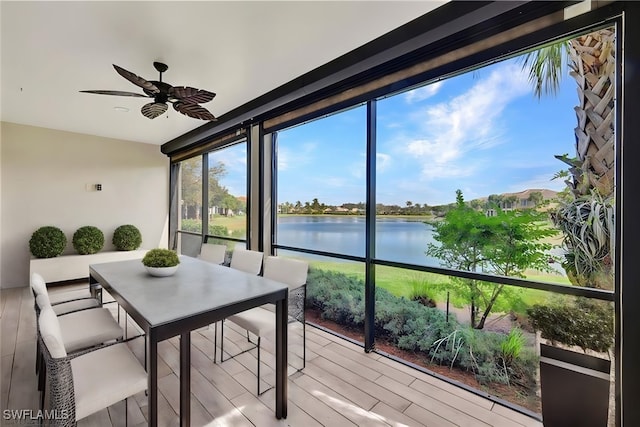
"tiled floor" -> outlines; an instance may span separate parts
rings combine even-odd
[[[222,363],[213,364],[213,326],[192,333],[191,414],[193,426],[378,426],[543,426],[540,422],[375,353],[364,353],[360,347],[311,326],[307,326],[307,361],[305,370],[295,371],[302,364],[301,327],[299,323],[290,326],[290,341],[289,414],[287,420],[276,420],[274,413],[274,396],[273,389],[256,398],[256,351],[252,350]],[[35,373],[35,319],[32,296],[27,288],[0,290],[2,368],[1,373],[2,409],[37,409],[38,396]],[[179,354],[177,337],[159,344],[159,426],[177,426],[179,405]],[[79,426],[123,426],[125,406],[123,402],[82,420]],[[130,400],[127,406],[129,426],[146,425],[147,406],[145,394],[141,393]],[[267,337],[263,342],[261,374],[266,383],[272,384],[274,376],[273,342]],[[249,345],[244,334],[227,322],[225,329],[225,349],[233,354]],[[141,359],[143,354],[143,339],[132,341],[131,346]],[[20,425],[14,421],[2,419],[3,425]],[[133,332],[134,325],[129,327],[129,333]],[[59,287],[50,292],[60,292]]]

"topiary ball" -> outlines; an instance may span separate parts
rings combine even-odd
[[[66,236],[62,230],[53,226],[43,226],[36,230],[32,235],[29,241],[29,247],[32,255],[38,258],[51,258],[60,255],[65,249],[67,242]]]
[[[128,224],[126,225],[122,225],[115,229],[113,237],[112,242],[116,249],[120,251],[131,251],[136,249],[141,246],[142,240],[141,234],[137,227],[133,225]]]
[[[159,268],[172,267],[176,266],[181,262],[176,252],[172,250],[161,248],[156,248],[148,251],[145,255],[142,260],[143,265],[147,267]]]
[[[102,249],[104,245],[104,235],[101,230],[93,226],[83,226],[74,233],[72,240],[73,247],[80,255],[92,254],[96,253]]]

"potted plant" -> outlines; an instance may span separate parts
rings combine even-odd
[[[533,327],[540,332],[542,337],[548,340],[548,345],[540,341],[540,377],[543,421],[545,427],[564,426],[606,426],[608,419],[611,360],[606,357],[613,341],[613,310],[610,303],[577,298],[574,304],[550,305],[535,305],[527,311]],[[571,348],[581,347],[582,352],[575,351]]]
[[[51,258],[61,255],[65,248],[67,243],[66,236],[62,230],[54,226],[44,226],[37,229],[32,235],[29,241],[29,248],[32,255],[38,258]]]
[[[140,232],[138,228],[130,224],[125,224],[127,225],[122,225],[116,228],[113,235],[112,242],[116,249],[120,251],[131,251],[137,249],[142,243],[142,237]]]
[[[173,275],[176,272],[180,262],[179,258],[176,252],[172,250],[160,248],[148,250],[142,260],[143,264],[151,275],[160,277]]]
[[[75,250],[81,255],[94,254],[100,251],[104,245],[104,235],[101,230],[93,226],[83,226],[75,232],[72,239],[72,243]]]

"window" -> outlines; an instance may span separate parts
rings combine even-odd
[[[570,78],[563,79],[557,96],[535,97],[520,58],[514,58],[389,97],[378,102],[377,136],[377,217],[376,258],[418,265],[442,267],[562,283],[570,283],[560,264],[563,260],[562,237],[553,225],[548,212],[556,207],[566,192],[564,179],[552,179],[566,165],[554,156],[575,151],[575,82]],[[465,227],[483,220],[483,226],[495,228],[508,221],[514,228],[526,215],[535,226],[527,227],[528,234],[505,249],[517,253],[526,247],[531,251],[527,260],[505,259],[503,265],[491,265],[486,255],[477,254],[476,260],[469,260],[467,254],[459,252],[456,240],[466,232]],[[458,200],[469,213],[468,223],[454,213]],[[440,225],[447,221],[459,230],[446,229]],[[529,205],[529,200],[537,200],[537,206]],[[468,242],[472,251],[478,246]],[[446,239],[453,239],[446,248]],[[521,227],[514,231],[526,231]]]
[[[277,217],[275,245],[285,246],[291,250],[276,249],[277,254],[308,260],[310,266],[307,285],[308,320],[346,335],[345,329],[339,323],[346,318],[359,318],[357,322],[350,325],[350,337],[362,342],[364,287],[364,263],[349,259],[364,256],[365,246],[365,225],[366,115],[366,108],[358,107],[280,132],[277,138]],[[337,294],[336,287],[345,289],[353,304],[343,304],[342,295],[332,300],[324,299],[329,295]],[[333,256],[323,256],[317,253],[299,253],[296,249],[328,253]],[[330,310],[332,314],[327,314],[321,307]]]
[[[275,244],[352,256],[364,256],[365,241],[364,202],[365,198],[366,140],[366,108],[358,107],[292,128],[278,133],[277,142],[278,165],[277,170],[277,189],[278,213]]]
[[[208,168],[209,172],[208,189],[208,234],[212,236],[226,238],[230,237],[235,239],[246,240],[247,216],[247,143],[244,141],[239,143],[208,153]]]

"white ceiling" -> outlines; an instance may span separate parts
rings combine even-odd
[[[139,109],[149,101],[140,98],[109,96],[79,93],[80,90],[117,90],[143,93],[140,89],[117,74],[111,64],[115,64],[149,80],[157,80],[158,75],[152,65],[153,61],[165,62],[169,67],[162,80],[176,86],[185,85],[216,92],[218,97],[202,106],[219,116],[441,5],[444,1],[337,1],[321,2],[299,1],[216,1],[172,2],[166,1],[110,2],[79,1],[59,2],[1,1],[1,68],[0,117],[3,121],[154,144],[162,144],[205,123],[182,115],[170,108],[166,114],[152,120],[143,117]],[[128,112],[117,111],[114,107],[128,107]]]

